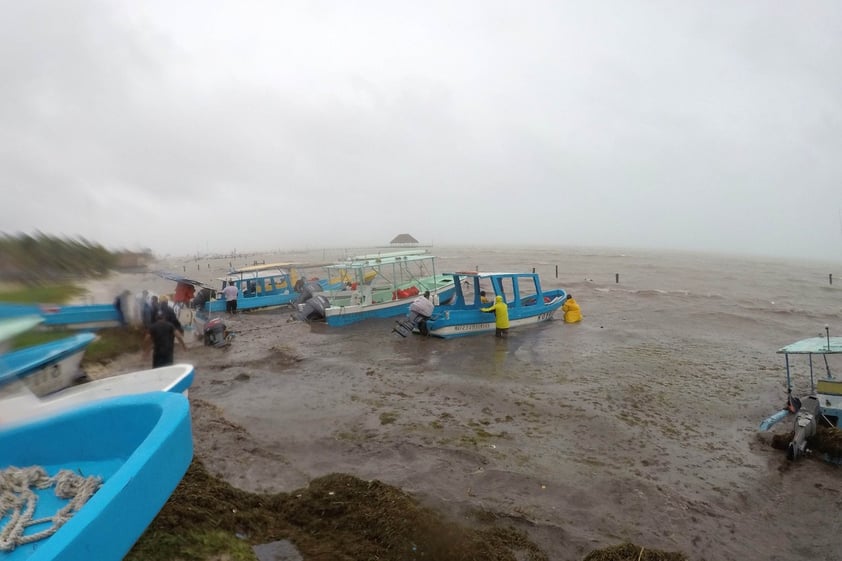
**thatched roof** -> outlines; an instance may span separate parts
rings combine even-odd
[[[395,238],[391,240],[390,244],[399,245],[418,244],[419,242],[414,237],[407,233],[403,233],[396,236]]]

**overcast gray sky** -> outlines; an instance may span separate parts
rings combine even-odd
[[[0,28],[0,231],[83,236],[111,248],[150,248],[161,254],[382,245],[403,231],[435,245],[510,244],[667,248],[842,259],[842,1],[500,1],[352,2],[342,1],[4,0]]]

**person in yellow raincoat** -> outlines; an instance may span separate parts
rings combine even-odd
[[[565,303],[561,306],[564,313],[564,321],[567,323],[575,323],[581,321],[582,316],[580,307],[577,302],[573,299],[572,295],[568,294]]]
[[[489,307],[481,308],[481,311],[489,313],[491,312],[495,313],[496,318],[495,323],[496,328],[495,333],[495,337],[507,337],[509,326],[508,308],[501,295],[497,295],[493,304]]]

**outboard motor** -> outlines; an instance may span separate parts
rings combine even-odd
[[[816,396],[809,396],[804,398],[798,411],[794,423],[794,436],[787,449],[787,457],[791,460],[796,460],[806,453],[807,439],[815,435],[817,426],[817,418],[819,411],[819,404]]]
[[[204,344],[207,346],[222,347],[226,345],[227,343],[225,335],[226,327],[221,318],[216,318],[206,322],[204,330]]]
[[[311,296],[308,300],[299,306],[299,310],[297,314],[297,318],[308,322],[313,320],[324,319],[325,315],[325,311],[330,305],[329,299],[323,295],[319,294]]]
[[[432,316],[434,309],[434,304],[426,297],[421,297],[416,299],[411,303],[407,317],[403,320],[398,320],[392,331],[397,333],[403,337],[407,336],[417,327],[419,331],[424,336],[429,334],[426,323],[428,319]]]

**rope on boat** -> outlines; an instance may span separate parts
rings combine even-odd
[[[11,551],[18,546],[34,542],[51,536],[81,508],[102,484],[102,478],[98,476],[83,477],[68,469],[60,470],[54,477],[49,477],[43,467],[37,466],[22,468],[12,466],[0,471],[0,519],[8,516],[9,520],[0,530],[0,551]],[[38,497],[32,489],[48,489],[54,486],[57,498],[70,500],[52,516],[33,520]],[[28,527],[53,522],[50,527],[35,533],[23,535]]]

